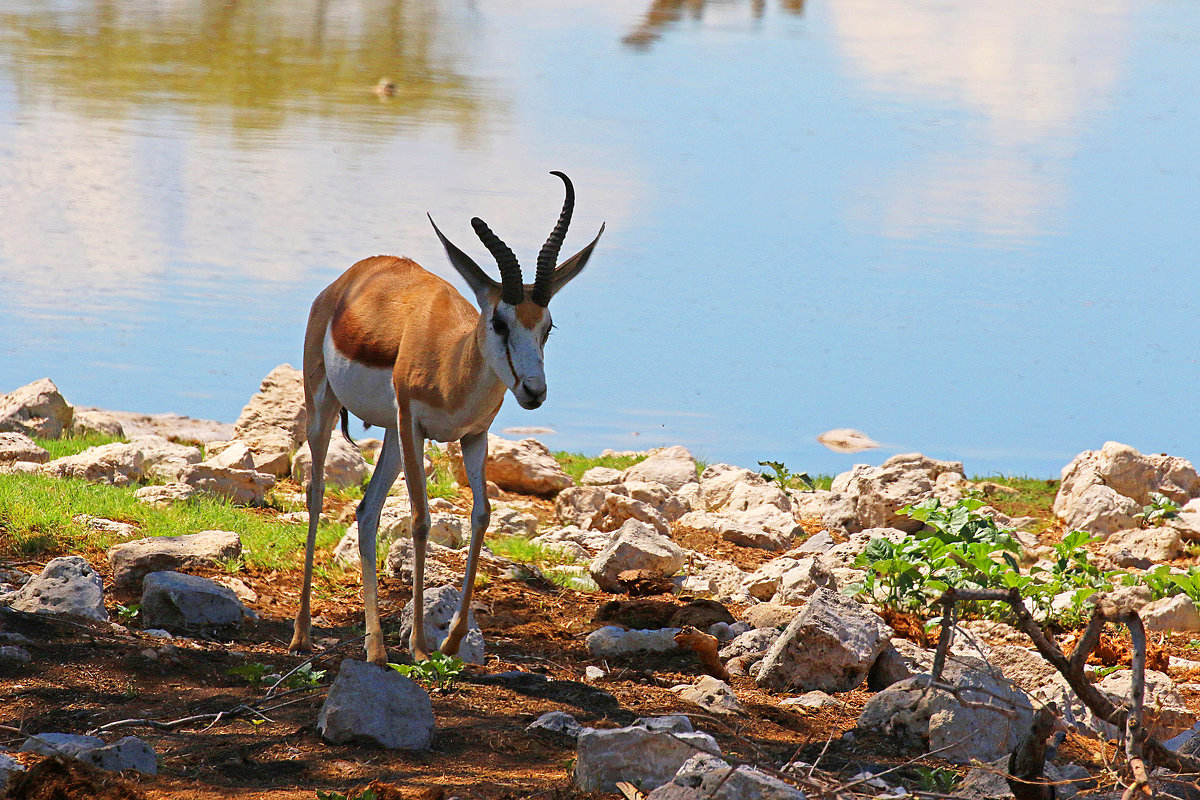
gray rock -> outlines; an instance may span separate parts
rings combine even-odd
[[[151,485],[143,487],[135,491],[135,497],[140,501],[154,506],[163,507],[176,503],[185,501],[196,495],[200,490],[187,484],[175,482],[163,485]]]
[[[213,565],[219,562],[239,558],[243,552],[239,534],[227,531],[211,530],[187,535],[164,537],[151,537],[117,545],[107,550],[107,557],[112,567],[116,586],[137,587],[145,575],[152,572],[179,570]]]
[[[83,754],[104,746],[104,741],[98,737],[66,733],[46,732],[27,738],[20,748],[18,752],[32,752],[42,755],[61,755],[71,758],[78,758]]]
[[[30,437],[47,438],[58,438],[71,429],[73,418],[73,410],[50,379],[44,378],[21,387],[6,395],[0,395],[0,432],[18,432]]]
[[[538,518],[534,515],[511,506],[496,504],[492,507],[492,512],[488,531],[492,535],[531,537],[535,535],[538,525]],[[469,536],[469,523],[466,527]]]
[[[49,460],[49,452],[37,444],[27,436],[18,432],[0,432],[0,463],[8,463],[19,461],[42,464]]]
[[[580,483],[584,486],[599,486],[616,484],[620,482],[622,474],[621,470],[605,467],[593,467],[584,472],[581,477]]]
[[[532,734],[543,736],[561,744],[572,747],[576,745],[579,734],[585,730],[593,730],[592,728],[581,726],[573,716],[561,711],[552,711],[543,714],[526,727],[526,731]]]
[[[971,768],[953,790],[954,795],[969,800],[1008,800],[1014,796],[1006,780],[1008,769],[1008,757],[1001,757],[984,766]],[[1094,785],[1087,770],[1077,765],[1068,764],[1061,767],[1051,762],[1046,762],[1044,766],[1044,775],[1048,781],[1054,783],[1057,797],[1066,799],[1073,797],[1079,792],[1080,784],[1073,781],[1080,781]]]
[[[551,496],[574,485],[573,481],[562,469],[547,447],[539,441],[530,438],[514,441],[488,434],[488,452],[485,467],[487,478],[504,491],[543,496]],[[458,442],[449,442],[446,448],[459,485],[467,485],[466,473],[462,466],[461,451]]]
[[[739,700],[731,687],[723,681],[708,675],[703,675],[693,684],[685,684],[671,688],[681,699],[694,703],[710,713],[722,715],[746,715],[746,710]]]
[[[237,505],[250,506],[263,506],[266,492],[274,486],[275,479],[272,475],[257,471],[222,467],[207,463],[201,463],[186,467],[180,472],[179,481],[200,490],[217,496]]]
[[[683,729],[675,720],[660,724],[654,717],[624,728],[583,731],[578,738],[578,751],[573,776],[576,786],[586,791],[614,792],[618,781],[631,782],[643,791],[650,791],[670,781],[682,765],[698,751],[720,754],[720,750],[714,739],[707,734]]]
[[[719,650],[718,656],[724,661],[734,658],[758,654],[765,655],[782,633],[780,629],[773,627],[766,628],[755,628],[740,634]]]
[[[756,769],[745,765],[734,767],[718,757],[704,753],[697,753],[682,765],[672,780],[649,793],[646,800],[806,800],[802,791]]]
[[[1127,549],[1134,557],[1158,563],[1179,558],[1184,552],[1183,542],[1178,531],[1170,527],[1155,527],[1147,529],[1135,528],[1115,532],[1106,541],[1101,551],[1111,557],[1114,552]]]
[[[67,456],[45,463],[40,470],[43,474],[58,478],[74,478],[96,483],[124,486],[136,483],[144,477],[144,455],[137,445],[125,443],[111,443],[90,448],[74,455]]]
[[[911,532],[921,529],[922,523],[899,513],[900,507],[932,497],[951,503],[960,498],[965,481],[961,462],[940,461],[917,454],[901,454],[889,458],[880,466],[857,465],[849,472],[838,475],[831,485],[831,496],[823,519],[826,527],[852,533],[874,527],[891,527]]]
[[[242,411],[235,425],[233,438],[245,443],[254,454],[254,470],[278,477],[285,477],[290,470],[292,453],[303,444],[306,415],[304,405],[303,380],[301,372],[288,364],[282,364],[273,369],[262,381],[259,392],[253,395]]]
[[[596,658],[609,658],[643,652],[672,652],[678,649],[673,637],[681,630],[677,628],[666,628],[655,630],[628,630],[615,626],[605,626],[587,635],[586,644],[590,655]]]
[[[683,446],[673,446],[656,451],[643,461],[625,470],[622,478],[622,482],[637,481],[661,483],[673,491],[677,491],[687,484],[697,482],[696,465],[693,457]]]
[[[175,482],[184,468],[201,462],[201,453],[198,447],[173,442],[160,435],[140,435],[131,438],[129,443],[139,449],[143,456],[142,468],[145,475],[168,482]]]
[[[427,649],[431,651],[439,648],[447,635],[454,616],[457,612],[462,598],[461,592],[452,585],[426,587],[423,598],[424,612],[424,625]],[[465,663],[484,664],[484,637],[472,613],[468,613],[468,631],[461,643],[458,655]],[[411,634],[413,615],[413,604],[411,599],[403,611],[400,630],[401,641],[408,642]]]
[[[458,569],[446,566],[445,560],[456,552],[433,542],[427,542],[424,579],[425,587],[454,584],[462,579]],[[413,585],[414,549],[412,539],[405,536],[394,540],[388,548],[385,563],[386,573],[409,585]],[[344,563],[350,563],[350,553],[354,554],[353,564],[359,565],[357,527],[352,525],[338,546],[342,556],[340,560]],[[480,567],[485,568],[488,562],[482,561]]]
[[[141,618],[144,626],[170,629],[186,629],[235,624],[250,614],[232,590],[205,578],[172,571],[146,573],[143,579]]]
[[[0,796],[5,796],[10,780],[14,772],[21,772],[25,770],[24,766],[14,758],[0,751]]]
[[[601,589],[611,592],[620,591],[622,587],[617,580],[617,575],[624,570],[641,569],[654,571],[667,576],[673,575],[683,567],[685,559],[682,549],[668,538],[658,533],[649,524],[629,519],[616,533],[610,542],[593,561],[588,571]]]
[[[413,681],[388,668],[361,661],[347,659],[342,662],[340,670],[318,715],[317,726],[323,738],[332,743],[364,742],[392,749],[424,750],[430,746],[435,726],[432,705],[427,693]]]
[[[348,441],[339,433],[334,434],[331,438],[324,466],[326,487],[346,488],[361,485],[368,474],[368,465],[360,450]],[[291,477],[302,486],[306,486],[310,478],[312,458],[306,441],[296,452],[291,462]]]
[[[1195,604],[1188,596],[1181,594],[1151,602],[1142,608],[1139,612],[1146,629],[1150,631],[1162,631],[1193,632],[1200,631],[1200,613]]]
[[[788,698],[780,702],[780,707],[798,707],[819,709],[828,707],[839,709],[847,707],[845,703],[821,691],[810,691],[798,697]]]
[[[15,593],[10,604],[14,610],[43,614],[58,614],[108,622],[108,614],[103,605],[103,581],[99,574],[84,558],[77,556],[66,556],[51,560],[39,576],[33,578]]]
[[[1015,719],[1008,719],[993,708],[964,707],[952,693],[940,690],[926,692],[927,676],[917,676],[893,685],[873,696],[866,705],[858,720],[858,729],[888,737],[904,746],[925,751],[937,750],[940,757],[955,763],[967,763],[974,759],[989,761],[1010,753],[1029,726],[1032,712],[1028,697],[1019,689],[980,670],[962,670],[942,677],[953,683],[967,700],[1018,712]]]
[[[75,407],[74,410],[71,431],[73,436],[82,436],[98,434],[122,439],[126,434],[120,419],[113,415],[99,410]]]
[[[120,771],[131,769],[150,775],[157,774],[156,753],[147,743],[136,737],[126,737],[107,745],[98,737],[60,733],[40,733],[36,737],[31,737],[20,747],[21,752],[33,752],[45,755],[60,754],[108,771]]]
[[[32,657],[28,650],[19,646],[13,645],[4,645],[0,647],[0,664],[23,664],[31,662]]]
[[[757,679],[760,686],[777,690],[794,689],[805,691],[818,689],[829,692],[849,691],[863,682],[872,664],[890,639],[892,631],[878,616],[855,601],[822,587],[817,590],[768,651]]]

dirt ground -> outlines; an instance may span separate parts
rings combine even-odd
[[[609,660],[607,679],[597,684],[584,683],[584,668],[590,664],[583,637],[605,622],[594,621],[599,607],[619,597],[598,593],[582,593],[545,583],[494,578],[478,592],[475,613],[487,641],[487,664],[469,669],[451,690],[431,695],[437,726],[432,748],[425,752],[391,751],[368,746],[328,745],[319,738],[315,723],[323,691],[285,694],[264,722],[231,715],[214,722],[210,717],[166,732],[139,722],[108,730],[105,739],[134,734],[148,741],[159,755],[160,773],[153,777],[127,773],[122,781],[44,760],[34,784],[14,796],[42,799],[84,797],[315,799],[318,791],[352,794],[370,785],[380,798],[610,798],[618,795],[579,792],[570,785],[574,749],[527,733],[524,727],[546,711],[561,710],[594,727],[625,725],[640,716],[687,712],[699,728],[714,735],[725,752],[752,762],[818,761],[821,769],[847,778],[865,767],[902,764],[909,756],[885,741],[844,738],[870,694],[864,689],[838,696],[847,705],[838,711],[779,708],[783,696],[762,691],[748,678],[734,678],[731,683],[750,714],[734,718],[712,718],[670,692],[670,686],[693,681],[702,673],[691,652]],[[299,592],[300,571],[257,573],[251,570],[238,575],[260,595],[252,606],[261,618],[211,639],[163,641],[140,632],[134,621],[127,635],[109,626],[11,614],[0,615],[0,628],[31,638],[32,664],[0,666],[0,724],[27,732],[84,732],[122,720],[168,721],[234,709],[262,697],[266,689],[229,670],[259,663],[284,672],[304,660],[285,651]],[[350,571],[315,596],[314,640],[328,650],[314,664],[334,676],[342,657],[360,658],[361,607],[357,598],[358,573]],[[411,590],[396,579],[384,578],[381,593],[391,657],[399,662],[405,655],[394,633]],[[684,545],[714,550],[750,569],[770,556],[761,551],[702,540],[700,532],[680,531]],[[509,670],[543,673],[552,680],[520,690],[488,682],[490,675]],[[1062,752],[1102,766],[1099,743],[1070,739]],[[1165,642],[1168,651],[1185,657],[1197,650],[1188,635]],[[139,598],[117,592],[108,599],[115,621],[118,603],[131,604]],[[0,743],[15,748],[24,737],[0,731]],[[656,597],[670,612],[688,598]],[[29,767],[44,759],[23,753],[20,757]],[[104,570],[107,560],[90,553],[92,563]],[[905,767],[896,776],[915,780],[917,774]],[[1200,696],[1188,692],[1187,700],[1200,706]]]

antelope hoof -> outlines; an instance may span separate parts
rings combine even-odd
[[[297,632],[294,635],[288,647],[289,652],[294,652],[309,653],[313,652],[313,646],[309,635],[303,635]]]
[[[367,661],[380,666],[386,666],[388,662],[385,646],[380,645],[378,646],[368,646],[367,651]]]

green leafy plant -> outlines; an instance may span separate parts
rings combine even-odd
[[[448,656],[436,650],[424,661],[409,665],[389,663],[388,666],[410,679],[430,684],[438,691],[449,691],[463,670],[464,666],[462,659],[455,656]]]
[[[782,462],[770,461],[758,461],[759,466],[769,467],[774,474],[762,473],[764,479],[774,482],[785,491],[789,488],[799,488],[805,491],[813,491],[816,487],[812,478],[806,473],[793,473]]]
[[[1180,507],[1175,501],[1161,493],[1153,492],[1150,495],[1150,503],[1143,506],[1142,510],[1134,515],[1135,518],[1141,519],[1143,527],[1163,526],[1168,520],[1179,517]]]
[[[256,662],[251,662],[230,668],[225,672],[229,675],[242,678],[246,680],[252,685],[257,685],[262,683],[264,676],[270,674],[275,670],[271,666]]]
[[[335,791],[330,791],[316,790],[316,800],[378,800],[378,796],[374,789],[366,788],[359,792],[351,791],[347,793],[343,793]]]
[[[128,606],[118,603],[116,610],[118,617],[126,621],[131,621],[140,614],[141,607],[141,603],[132,603]]]
[[[319,670],[314,668],[311,662],[306,662],[289,675],[282,684],[290,689],[311,688],[319,685],[326,674],[326,670]]]
[[[921,790],[931,793],[948,794],[959,781],[960,776],[953,770],[946,768],[932,768],[921,766],[914,767]]]
[[[925,528],[895,543],[879,538],[872,540],[854,564],[868,569],[864,580],[850,589],[854,593],[864,593],[876,604],[923,614],[933,613],[932,602],[949,588],[1016,588],[1031,603],[1039,617],[1073,624],[1083,619],[1086,601],[1097,591],[1110,591],[1115,573],[1104,573],[1088,560],[1086,545],[1094,540],[1088,533],[1071,532],[1055,548],[1055,556],[1049,568],[1038,566],[1023,574],[1018,560],[1022,549],[1010,531],[1000,528],[992,517],[982,513],[983,500],[968,496],[949,506],[933,498],[899,510],[925,524]],[[1005,603],[979,602],[962,606],[965,611],[984,617],[1003,619],[1011,612]],[[1069,608],[1053,602],[1056,596],[1071,592]]]

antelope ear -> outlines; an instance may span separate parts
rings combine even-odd
[[[427,214],[433,227],[445,250],[451,264],[466,282],[476,297],[481,308],[485,305],[491,293],[500,289],[500,284],[489,276],[466,254],[447,239],[433,221],[432,216]]]
[[[551,297],[555,294],[564,286],[581,272],[586,265],[594,249],[605,229],[605,225],[603,223],[599,232],[593,241],[577,253],[560,264],[555,270],[551,282]]]

